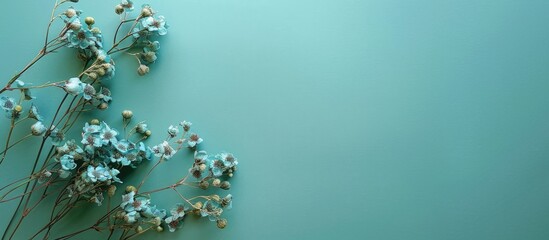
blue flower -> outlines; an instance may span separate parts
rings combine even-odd
[[[118,132],[116,130],[112,129],[104,122],[101,123],[102,130],[100,134],[100,137],[102,141],[103,145],[107,145],[110,143],[115,144],[117,141],[116,137],[118,134]]]
[[[168,132],[169,136],[173,138],[174,137],[179,133],[179,130],[177,126],[170,125],[168,129]]]
[[[236,166],[238,163],[237,159],[230,153],[223,153],[216,155],[216,158],[222,160],[226,168],[228,168]]]
[[[210,221],[216,221],[222,213],[223,211],[224,210],[220,208],[218,203],[213,201],[207,200],[209,201],[206,201],[200,211],[202,217],[208,217]]]
[[[30,100],[35,98],[35,97],[31,95],[30,89],[25,87],[26,84],[22,81],[20,80],[16,80],[15,83],[16,87],[19,88],[24,95],[26,100]]]
[[[186,132],[188,132],[189,131],[192,125],[192,123],[187,121],[184,121],[179,124],[184,128],[182,129]]]
[[[122,195],[122,204],[121,202],[120,206],[123,210],[128,205],[133,205],[135,193],[136,192],[132,191],[126,194]]]
[[[168,226],[170,232],[174,232],[176,229],[181,227],[182,226],[183,218],[185,215],[185,210],[186,210],[183,204],[178,204],[173,208],[170,210],[171,216],[166,218],[165,222]]]
[[[112,99],[111,95],[111,91],[107,88],[105,87],[101,87],[101,88],[98,95],[97,94],[97,99],[103,101],[101,102],[109,103]]]
[[[60,146],[63,140],[64,140],[64,136],[63,132],[60,131],[56,128],[54,128],[51,132],[50,136],[53,145],[56,146]]]
[[[146,147],[144,143],[143,142],[139,142],[139,147],[138,156],[140,159],[140,160],[144,159],[148,160],[152,160],[154,157],[154,152],[150,147]]]
[[[67,39],[69,42],[69,47],[84,49],[88,48],[90,46],[94,46],[97,41],[97,39],[94,35],[89,29],[85,28],[79,28],[81,29],[75,31],[71,29],[67,31]],[[100,45],[97,46],[100,47]]]
[[[147,29],[147,31],[152,32],[157,32],[160,36],[168,34],[167,33],[167,31],[168,25],[167,25],[163,16],[158,16],[158,18],[155,18],[151,16],[145,18],[140,22],[142,23],[142,27]]]
[[[155,154],[156,157],[160,157],[162,156],[167,160],[174,156],[176,152],[176,150],[172,148],[168,142],[166,141],[163,142],[163,143],[153,147],[152,150]]]
[[[136,222],[140,215],[135,211],[130,211],[132,212],[127,212],[124,217],[124,220],[128,223],[132,223]]]
[[[142,196],[137,196],[139,197],[135,197],[133,202],[132,203],[125,206],[124,210],[128,212],[135,211],[143,211],[149,208],[150,200],[149,198]]]
[[[31,131],[32,135],[37,136],[41,136],[47,129],[43,124],[42,122],[38,121],[31,126]]]
[[[163,219],[166,215],[166,210],[162,209],[157,209],[157,207],[155,206],[151,206],[146,209],[144,209],[141,213],[144,217],[151,218],[157,217]]]
[[[111,63],[111,56],[107,54],[107,52],[105,50],[99,49],[96,52],[97,58],[98,60],[103,62],[106,63]]]
[[[28,117],[39,121],[43,121],[43,117],[39,114],[37,107],[35,105],[31,105],[28,115]]]
[[[0,99],[0,107],[5,111],[6,117],[11,118],[12,118],[14,109],[16,104],[14,99],[9,97],[3,96]]]
[[[101,127],[98,125],[92,125],[86,122],[84,127],[83,128],[83,134],[86,135],[93,134],[97,134],[101,131]]]
[[[221,207],[227,209],[231,209],[232,207],[232,196],[233,195],[229,194],[227,196],[221,199],[220,204]]]
[[[122,183],[122,182],[117,176],[120,172],[119,170],[114,168],[110,169],[107,167],[108,170],[111,177],[114,182]]]
[[[134,7],[133,6],[133,2],[130,0],[122,0],[120,5],[124,8],[124,10],[128,12],[133,11]]]
[[[84,88],[85,84],[81,82],[79,78],[78,77],[75,77],[71,78],[65,82],[64,87],[65,91],[70,94],[75,95],[81,94],[84,90]]]
[[[203,139],[199,137],[196,133],[192,133],[189,137],[188,141],[187,139],[187,144],[189,148],[194,148],[203,141]]]
[[[74,140],[70,140],[66,142],[65,143],[63,146],[57,147],[57,152],[64,155],[68,154],[74,157],[75,156],[83,153],[83,150],[76,144]]]
[[[103,182],[108,180],[112,178],[112,177],[108,169],[100,165],[96,167],[89,165],[87,169],[86,174],[84,178],[87,182],[91,181],[92,182],[96,182],[98,181]]]
[[[122,164],[122,166],[127,166],[131,164],[130,159],[129,161],[126,157],[119,155],[115,154],[115,155],[111,157],[111,162],[115,163],[118,162]]]
[[[135,144],[132,143],[125,139],[121,139],[123,140],[118,141],[114,146],[119,152],[123,154],[127,153],[127,151],[135,148]]]
[[[66,154],[65,156],[64,154],[62,158],[61,156],[60,163],[63,170],[71,170],[75,169],[77,165],[74,161],[74,157],[72,155]]]
[[[217,177],[221,176],[225,170],[225,165],[223,161],[219,159],[215,159],[210,162],[210,168],[214,176]]]
[[[159,41],[149,42],[151,41],[149,41],[146,46],[145,48],[144,46],[144,52],[151,52],[149,51],[155,52],[159,50],[160,49],[160,45]]]
[[[96,92],[95,88],[91,85],[89,84],[85,84],[83,90],[83,96],[85,100],[89,100],[93,97],[95,96]]]

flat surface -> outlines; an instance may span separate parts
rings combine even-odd
[[[117,57],[117,77],[107,83],[112,89],[115,100],[109,110],[98,115],[102,119],[119,124],[121,109],[133,109],[137,119],[147,120],[155,134],[150,143],[162,141],[166,127],[187,118],[205,140],[204,148],[212,152],[226,150],[235,153],[240,162],[240,171],[233,181],[234,209],[227,214],[229,227],[221,231],[204,219],[189,219],[178,233],[149,234],[145,239],[448,239],[549,239],[549,233],[549,107],[549,27],[548,1],[419,0],[415,1],[291,0],[200,0],[168,1],[150,0],[150,4],[165,16],[171,26],[149,75],[142,78],[137,77],[133,58],[121,55]],[[40,48],[52,1],[19,0],[5,5],[0,24],[0,80],[5,81],[32,58]],[[64,50],[40,63],[21,79],[35,83],[65,79],[80,71],[71,50]],[[118,18],[113,12],[114,1],[82,1],[76,5],[87,16],[94,16],[106,39],[111,39]],[[39,144],[37,139],[17,148],[0,170],[3,183],[24,175],[33,159],[26,150]],[[185,174],[189,165],[180,157],[160,167],[146,187],[162,186]],[[39,93],[38,103],[46,117],[55,111],[45,101],[60,102],[58,89]],[[169,208],[177,201],[177,195],[168,193],[153,196],[159,205]],[[72,219],[86,219],[98,215],[92,207]],[[5,142],[7,119],[0,119],[0,142]],[[1,204],[0,212],[10,212],[14,204]],[[26,135],[26,129],[20,128],[16,135]],[[0,226],[5,226],[7,216],[3,215]],[[143,174],[152,164],[135,173]],[[73,221],[67,228],[76,228]]]

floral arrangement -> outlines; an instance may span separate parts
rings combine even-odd
[[[71,5],[79,0],[56,0],[48,24],[43,46],[35,58],[0,89],[0,106],[10,124],[2,127],[2,133],[7,132],[7,140],[0,154],[0,169],[4,161],[11,161],[10,149],[30,138],[41,138],[41,143],[35,147],[36,155],[31,174],[0,187],[0,204],[13,201],[18,201],[17,209],[13,215],[4,215],[5,219],[11,217],[1,239],[39,238],[67,239],[92,230],[107,233],[108,238],[130,239],[149,231],[174,231],[181,227],[187,215],[194,215],[214,221],[219,228],[225,228],[228,222],[221,214],[232,206],[232,194],[209,194],[188,197],[183,191],[186,187],[221,191],[231,189],[229,180],[237,170],[238,160],[230,153],[209,154],[200,147],[203,139],[192,131],[192,123],[185,121],[168,127],[165,141],[148,146],[147,139],[153,134],[145,121],[134,123],[133,111],[127,110],[122,112],[122,126],[114,127],[99,119],[81,120],[81,113],[99,110],[107,110],[116,94],[111,92],[104,83],[115,78],[115,57],[129,55],[136,59],[138,75],[143,76],[149,73],[151,65],[156,61],[161,38],[168,33],[168,25],[164,17],[160,15],[149,5],[145,4],[138,9],[131,0],[122,0],[113,11],[121,17],[113,36],[113,45],[108,47],[103,34],[92,17],[84,17],[83,12]],[[38,61],[62,48],[71,48],[84,65],[81,73],[56,82],[36,83],[24,82],[19,78]],[[192,151],[188,173],[179,180],[158,189],[142,190],[143,185],[157,166],[176,157],[176,153],[185,150]],[[108,211],[91,225],[61,237],[56,230],[57,224],[76,208],[100,206],[107,201]],[[37,99],[33,92],[45,88],[56,88],[65,93],[55,113],[44,117],[33,103]],[[36,232],[21,231],[26,218],[40,208],[48,207],[50,201],[51,215]],[[121,174],[140,167],[145,160],[155,162],[137,186],[125,185]],[[165,190],[172,191],[182,200],[167,210],[155,204],[151,194]],[[70,131],[79,131],[81,139],[66,139]],[[20,139],[13,139],[14,131],[25,131],[29,133]],[[34,121],[30,129],[18,127],[25,121]],[[52,23],[62,21],[63,28],[54,30]]]

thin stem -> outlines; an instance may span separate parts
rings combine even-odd
[[[13,116],[11,120],[10,128],[6,142],[5,147],[6,150],[3,152],[2,157],[0,160],[0,165],[2,164],[7,154],[9,147],[10,140],[13,132],[13,130],[15,126],[15,119]]]
[[[144,183],[150,175],[155,168],[163,161],[164,157],[164,155],[161,156],[161,157],[155,165],[149,170],[147,174],[142,180],[138,186],[137,189],[138,192],[139,190]]]

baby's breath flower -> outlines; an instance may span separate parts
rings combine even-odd
[[[32,135],[37,136],[41,136],[47,129],[43,124],[41,121],[38,121],[31,126],[31,131]]]
[[[187,144],[189,148],[194,148],[204,140],[198,136],[200,135],[195,134],[197,133],[192,133],[189,137],[188,141],[187,139]]]
[[[14,99],[9,97],[3,96],[1,97],[0,98],[0,106],[5,112],[6,117],[11,118],[12,118],[13,112],[14,109],[16,104]]]
[[[43,121],[43,117],[39,114],[37,107],[35,105],[31,105],[30,109],[28,113],[28,117],[39,121]]]
[[[70,170],[75,169],[77,165],[76,164],[74,161],[74,157],[72,155],[66,154],[65,156],[64,154],[62,158],[61,156],[60,162],[63,170]]]
[[[75,95],[81,94],[84,90],[84,83],[82,83],[78,77],[75,77],[71,78],[65,82],[64,87],[65,91],[70,94]]]
[[[140,65],[137,70],[138,74],[138,75],[142,76],[146,75],[150,71],[149,67],[143,64],[140,64]]]
[[[179,132],[179,130],[177,126],[170,125],[168,129],[168,135],[172,138],[176,136],[177,136],[177,135]]]

